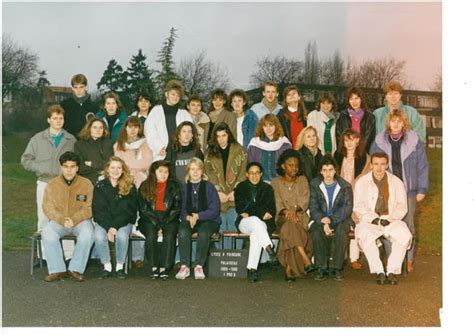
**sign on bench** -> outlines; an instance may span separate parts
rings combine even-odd
[[[216,249],[214,250],[210,250],[209,263],[209,277],[224,278],[247,278],[247,273],[248,249],[239,250],[229,249]]]

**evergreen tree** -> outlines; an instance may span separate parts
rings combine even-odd
[[[147,57],[142,53],[142,49],[139,49],[137,55],[133,56],[130,62],[130,66],[128,67],[126,72],[127,76],[127,97],[133,101],[137,96],[141,92],[145,92],[152,96],[155,94],[154,89],[154,84],[152,80],[152,73],[149,69],[145,61]]]
[[[37,88],[41,90],[42,87],[46,86],[50,86],[51,84],[47,78],[47,73],[45,70],[41,70],[43,71],[40,71],[38,80],[37,85],[36,83]]]
[[[108,91],[113,91],[118,94],[122,94],[125,90],[126,86],[126,73],[124,73],[123,68],[113,59],[111,59],[99,82],[97,83],[97,87],[100,93],[102,94]]]
[[[164,97],[164,89],[167,82],[172,79],[179,79],[175,71],[174,66],[173,55],[172,55],[175,42],[176,38],[178,37],[176,33],[178,31],[173,26],[170,30],[169,37],[165,41],[161,49],[158,53],[158,57],[157,61],[160,65],[161,69],[157,71],[157,75],[155,79],[156,86],[157,90],[157,95],[158,101]]]

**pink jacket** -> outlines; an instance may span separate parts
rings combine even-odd
[[[150,166],[153,161],[153,155],[151,150],[149,147],[145,138],[143,138],[131,144],[126,144],[126,151],[119,151],[117,148],[117,143],[114,144],[114,155],[124,160],[126,164],[127,164],[134,179],[134,183],[138,190],[141,183],[147,178],[148,172]]]

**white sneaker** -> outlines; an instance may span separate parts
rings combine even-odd
[[[186,265],[182,265],[179,271],[176,275],[175,278],[180,280],[184,280],[186,278],[190,276],[190,272],[189,268]]]
[[[202,266],[199,265],[194,268],[194,276],[196,280],[201,280],[205,279],[205,275]]]

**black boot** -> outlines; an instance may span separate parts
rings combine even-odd
[[[276,254],[273,249],[271,245],[268,245],[265,249],[269,256],[269,263],[273,266],[278,265],[279,262]]]

